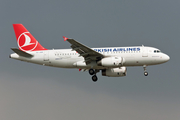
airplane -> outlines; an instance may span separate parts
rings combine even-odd
[[[141,46],[119,47],[111,47],[95,48],[91,48],[73,39],[68,38],[63,36],[64,41],[68,41],[71,45],[71,49],[47,49],[42,46],[32,35],[22,24],[13,24],[13,26],[18,46],[18,48],[10,48],[16,53],[10,54],[9,57],[14,59],[23,61],[37,64],[47,66],[63,68],[75,68],[80,70],[78,71],[89,71],[89,74],[92,75],[92,81],[97,82],[98,78],[96,74],[101,71],[102,76],[113,77],[121,77],[126,76],[127,72],[127,67],[132,66],[142,66],[144,69],[144,75],[148,77],[148,73],[146,69],[147,66],[161,64],[169,61],[170,57],[164,53],[162,53],[159,49],[152,47],[148,47],[143,45]]]

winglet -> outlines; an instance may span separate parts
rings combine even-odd
[[[68,38],[67,37],[63,36],[65,42]]]

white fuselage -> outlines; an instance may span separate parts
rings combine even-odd
[[[149,65],[153,65],[160,64],[166,62],[170,59],[169,56],[163,53],[159,50],[155,48],[151,47],[140,46],[122,47],[117,47],[95,48],[91,48],[73,39],[63,36],[64,40],[70,43],[72,49],[55,49],[49,50],[43,47],[32,35],[22,24],[13,24],[13,26],[18,46],[18,48],[10,48],[16,53],[10,54],[10,58],[42,65],[63,68],[76,68],[80,71],[86,71],[88,70],[90,75],[92,75],[92,79],[95,83],[98,79],[95,73],[102,72],[102,76],[115,77],[121,77],[126,76],[127,72],[127,66],[143,66],[144,70],[144,75],[147,77],[148,73],[145,68]]]
[[[10,55],[11,58],[24,61],[42,65],[50,66],[54,67],[67,68],[89,69],[91,68],[96,69],[105,69],[109,67],[107,67],[99,66],[95,61],[90,63],[87,65],[85,62],[84,57],[80,56],[77,52],[72,50],[73,49],[53,49],[51,50],[38,51],[26,52],[33,55],[34,56],[29,58],[27,57],[19,56],[18,54],[14,53]],[[106,56],[107,57],[115,56],[118,57],[122,57],[124,60],[125,61],[122,66],[141,66],[146,65],[146,66],[150,65],[154,65],[163,63],[168,61],[169,60],[169,56],[161,52],[157,49],[152,47],[138,46],[135,46],[131,47],[118,47],[98,48],[91,48],[94,50]]]

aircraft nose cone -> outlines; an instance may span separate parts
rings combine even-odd
[[[164,59],[166,62],[170,60],[170,57],[169,56],[165,54]]]

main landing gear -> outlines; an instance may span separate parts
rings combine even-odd
[[[92,81],[95,82],[99,79],[98,78],[96,75],[97,72],[99,72],[99,70],[89,69],[89,74],[92,75]]]
[[[144,75],[147,76],[148,76],[148,72],[146,71],[146,67],[148,66],[144,65],[143,64],[144,71]]]

